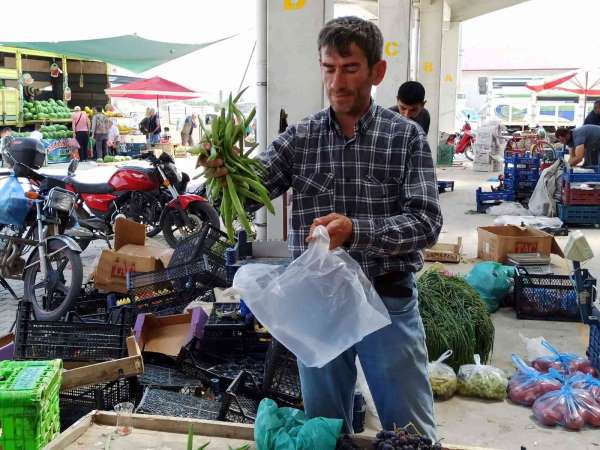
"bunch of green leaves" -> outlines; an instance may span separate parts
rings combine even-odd
[[[198,153],[199,166],[202,160],[212,160],[221,159],[227,174],[223,177],[210,177],[207,183],[207,192],[212,202],[220,201],[220,213],[226,228],[229,239],[234,240],[234,221],[238,221],[250,235],[252,232],[246,208],[248,202],[266,206],[270,212],[275,213],[267,190],[262,181],[266,169],[259,160],[249,157],[258,144],[254,144],[245,150],[246,131],[251,123],[255,115],[254,108],[247,117],[237,108],[237,103],[246,89],[244,89],[234,98],[230,93],[226,107],[222,108],[219,115],[214,119],[209,130],[200,122],[203,132],[203,137]]]

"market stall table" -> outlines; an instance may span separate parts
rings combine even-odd
[[[114,432],[116,424],[116,413],[95,411],[89,414],[73,425],[45,447],[45,450],[105,449],[118,450],[124,449],[131,450],[185,449],[188,437],[188,432],[191,425],[194,435],[194,449],[210,441],[207,450],[228,450],[235,449],[248,444],[251,450],[255,449],[254,438],[254,428],[250,425],[202,420],[170,417],[141,415],[133,414],[133,431],[127,436],[116,436]],[[356,435],[353,441],[362,449],[371,449],[374,441],[374,437],[362,435]],[[450,450],[493,450],[478,447],[444,444],[444,448]]]

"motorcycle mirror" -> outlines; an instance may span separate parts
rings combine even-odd
[[[68,169],[68,175],[71,176],[75,173],[78,167],[79,162],[80,161],[76,159],[72,159],[69,164]]]

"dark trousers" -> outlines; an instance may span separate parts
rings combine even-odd
[[[75,138],[80,146],[79,151],[80,160],[83,161],[87,160],[88,154],[88,146],[89,138],[88,131],[77,131],[75,134]]]
[[[95,137],[96,144],[95,147],[95,153],[94,158],[96,159],[103,158],[106,154],[107,156],[107,148],[108,134],[96,134]]]

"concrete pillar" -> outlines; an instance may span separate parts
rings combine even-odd
[[[409,76],[410,23],[411,15],[411,0],[379,0],[378,24],[382,32],[384,39],[383,57],[387,62],[387,70],[383,82],[377,87],[375,99],[378,104],[384,107],[393,106],[396,102],[396,96],[398,88],[401,84],[408,80]]]
[[[439,137],[440,84],[442,57],[442,27],[444,19],[444,0],[430,0],[420,2],[419,59],[418,63],[417,80],[422,83],[426,91],[427,107],[431,117],[428,139],[432,151],[435,155]]]
[[[441,75],[440,86],[439,125],[439,131],[452,132],[456,131],[456,113],[457,91],[459,83],[459,72],[458,68],[459,64],[460,34],[460,22],[444,21],[442,39]]]
[[[278,135],[280,109],[284,108],[288,115],[288,123],[292,124],[311,114],[320,111],[324,105],[324,95],[321,80],[317,46],[318,34],[324,23],[333,17],[333,0],[316,1],[306,0],[268,0],[267,5],[267,124],[266,141],[267,145]],[[288,239],[284,232],[284,209],[282,199],[278,198],[274,203],[276,215],[267,214],[267,239],[272,240]]]

